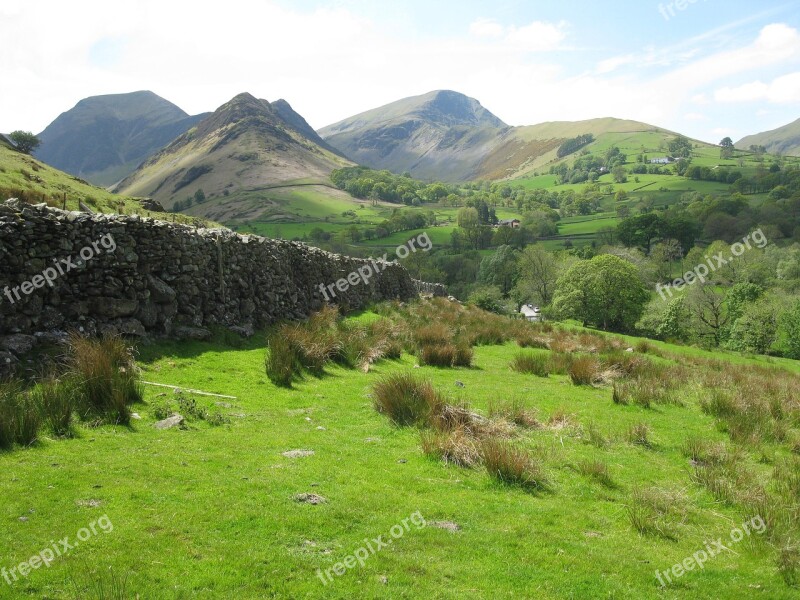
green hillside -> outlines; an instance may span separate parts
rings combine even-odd
[[[31,203],[44,202],[52,206],[69,210],[80,210],[79,203],[83,203],[95,212],[126,214],[138,214],[170,221],[197,223],[205,222],[182,214],[148,211],[136,199],[111,193],[104,189],[93,185],[81,179],[53,168],[34,158],[16,151],[0,142],[0,200],[16,197]]]
[[[97,521],[104,527],[48,566],[0,589],[0,597],[70,597],[72,591],[116,584],[120,597],[281,598],[432,597],[638,598],[740,598],[754,594],[776,600],[794,598],[800,561],[791,549],[798,531],[792,515],[798,465],[796,408],[789,395],[799,382],[797,362],[714,353],[566,328],[547,329],[473,313],[462,334],[493,331],[498,341],[475,347],[471,367],[448,368],[422,365],[414,354],[379,360],[366,372],[329,363],[320,376],[305,375],[289,388],[274,386],[264,373],[265,344],[261,334],[248,342],[162,342],[138,347],[143,380],[229,396],[222,399],[146,386],[144,402],[131,407],[142,417],[129,427],[76,423],[74,439],[43,438],[32,447],[0,454],[0,467],[7,490],[2,531],[9,567],[36,555],[56,531],[60,540]],[[429,382],[473,428],[472,433],[445,425],[399,426],[375,409],[376,385],[394,374]],[[346,320],[350,331],[384,319],[431,318],[452,323],[465,309],[410,306],[405,313],[384,307]],[[527,476],[498,481],[471,447],[511,448],[526,461]],[[580,361],[619,365],[591,385],[579,385],[562,369]],[[511,369],[526,333],[544,348],[522,352],[545,361],[548,377]],[[707,547],[709,540],[721,540],[725,547],[687,571],[671,569]],[[751,427],[715,407],[740,396],[750,409]],[[152,424],[173,409],[187,415],[186,427],[159,431]],[[445,454],[425,440],[452,440]],[[366,539],[392,542],[366,550]],[[783,409],[770,416],[769,402]],[[616,402],[623,389],[635,392]],[[783,442],[771,435],[784,429]]]

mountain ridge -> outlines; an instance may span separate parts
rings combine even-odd
[[[482,106],[477,100],[451,90],[437,90],[422,95],[406,98],[363,112],[320,129],[319,133],[326,141],[357,162],[376,169],[386,169],[397,173],[408,172],[413,176],[424,180],[437,179],[456,182],[477,179],[505,179],[521,176],[546,163],[555,160],[557,148],[568,138],[587,133],[598,135],[606,133],[659,132],[670,133],[659,127],[635,121],[609,117],[579,121],[555,121],[526,126],[509,126]]]
[[[761,145],[765,147],[767,152],[771,153],[784,154],[792,156],[800,156],[800,118],[792,122],[774,129],[746,136],[735,143],[735,147],[746,151],[752,145]]]

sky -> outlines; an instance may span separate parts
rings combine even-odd
[[[632,0],[624,2],[571,0],[484,1],[468,0],[226,0],[214,4],[168,0],[71,0],[1,0],[0,11],[3,39],[0,45],[0,132],[21,129],[39,133],[57,116],[88,96],[149,89],[191,114],[213,110],[244,90],[271,101],[284,97],[315,129],[398,99],[438,89],[450,89],[468,94],[511,126],[611,116],[639,120],[713,143],[778,127],[800,118],[800,2],[781,0]]]

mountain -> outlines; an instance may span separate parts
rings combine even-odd
[[[36,153],[37,158],[59,169],[88,180],[98,185],[109,186],[134,171],[139,164],[202,119],[205,115],[190,116],[177,106],[149,91],[138,91],[131,93],[95,96],[84,99],[58,117],[38,136],[43,143]]]
[[[221,221],[257,217],[271,211],[281,212],[280,203],[273,198],[279,188],[284,195],[290,189],[306,186],[328,190],[330,195],[339,196],[340,192],[332,188],[328,177],[333,169],[352,164],[320,138],[300,115],[283,99],[272,103],[242,92],[150,158],[115,187],[115,191],[127,195],[152,197],[168,208],[182,208],[189,202],[191,214],[203,215]]]
[[[494,141],[508,126],[486,109],[476,100],[454,91],[441,90],[397,101],[357,115],[321,129],[319,133],[330,144],[352,159],[369,167],[397,172],[409,171],[414,177],[422,179],[437,179],[446,171],[448,180],[464,180],[472,178],[476,166],[484,155],[491,149]]]
[[[800,156],[800,118],[798,120],[773,130],[747,136],[735,143],[735,147],[746,151],[752,145],[760,145],[765,147],[768,153],[795,156]]]
[[[454,91],[434,91],[423,95],[404,99],[360,114],[323,128],[318,132],[326,141],[357,162],[376,169],[387,169],[396,173],[407,171],[414,177],[427,180],[462,181],[481,179],[507,179],[523,176],[544,165],[557,160],[556,151],[565,140],[583,134],[628,136],[645,133],[670,133],[648,124],[627,120],[607,118],[573,122],[554,122],[522,127],[511,127],[487,110],[476,100]]]

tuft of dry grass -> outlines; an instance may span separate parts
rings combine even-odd
[[[594,422],[589,422],[586,427],[584,432],[586,441],[596,447],[602,449],[607,448],[610,442],[606,436],[602,433]]]
[[[531,490],[539,490],[548,489],[549,483],[542,461],[527,451],[518,447],[507,441],[494,439],[488,439],[483,441],[481,448],[483,461],[488,474],[494,479],[502,484],[516,486]]]
[[[546,354],[529,352],[522,351],[515,354],[510,365],[512,369],[518,372],[523,373],[533,374],[540,377],[546,377],[549,373],[549,359]]]
[[[515,336],[515,341],[520,347],[525,348],[548,349],[549,345],[548,339],[536,333],[536,332],[527,328],[519,332]]]
[[[93,413],[109,419],[118,424],[130,424],[130,405],[142,401],[143,392],[138,380],[138,374],[131,350],[120,336],[105,336],[99,339],[90,338],[74,333],[69,336],[65,361],[68,371],[68,377],[76,381],[78,398],[84,415]]]
[[[687,514],[687,500],[682,492],[654,487],[648,488],[637,488],[633,490],[630,501],[627,507],[627,513],[633,528],[643,535],[654,535],[673,540],[677,540],[677,526],[685,521]]]
[[[569,366],[568,371],[570,378],[574,385],[592,385],[600,379],[601,369],[600,363],[596,358],[587,356],[581,356],[574,359]]]
[[[627,438],[630,443],[644,447],[649,449],[653,447],[653,444],[649,437],[651,430],[649,426],[646,423],[640,422],[632,425],[627,432]]]
[[[295,374],[299,369],[298,358],[293,343],[278,330],[269,335],[267,340],[268,352],[265,359],[265,367],[268,378],[276,385],[283,387],[291,387],[292,382]]]
[[[608,465],[602,461],[594,459],[585,459],[578,462],[576,466],[577,471],[582,475],[592,479],[606,487],[613,487],[614,483],[611,477]]]
[[[531,429],[537,429],[542,427],[536,410],[526,408],[520,400],[515,399],[507,402],[490,401],[488,409],[488,414],[491,419],[503,419],[520,427]]]
[[[426,455],[446,463],[468,468],[472,468],[481,462],[481,454],[479,444],[472,435],[462,428],[458,428],[447,432],[432,430],[422,430],[420,434],[421,448]]]
[[[421,379],[406,373],[398,373],[386,377],[377,382],[373,388],[373,395],[375,407],[377,411],[388,416],[394,423],[400,426],[421,425],[428,424],[435,415],[439,414],[446,403],[433,386],[430,381]]]

